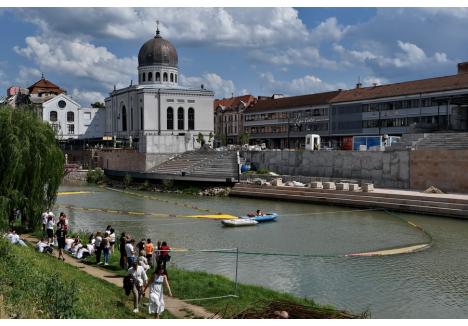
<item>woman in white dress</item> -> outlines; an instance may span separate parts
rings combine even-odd
[[[154,313],[156,318],[159,319],[161,313],[165,310],[165,306],[163,294],[163,284],[167,289],[169,294],[172,298],[172,292],[164,269],[161,265],[154,273],[151,277],[148,283],[145,288],[145,292],[148,285],[150,285],[149,304],[149,312],[150,314]]]

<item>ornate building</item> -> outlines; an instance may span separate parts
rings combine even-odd
[[[179,86],[178,54],[175,47],[167,40],[161,37],[158,28],[155,36],[142,45],[138,55],[138,85],[131,85],[125,88],[112,91],[109,97],[105,99],[106,109],[106,135],[125,142],[134,144],[140,153],[153,154],[167,154],[180,153],[198,148],[200,144],[196,141],[200,132],[205,137],[205,141],[209,142],[209,134],[214,132],[212,107],[214,96],[213,92],[205,89],[202,84],[199,89]]]

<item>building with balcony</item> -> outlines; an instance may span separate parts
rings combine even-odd
[[[299,148],[304,147],[306,134],[318,134],[325,138],[329,137],[329,111],[330,101],[340,93],[340,91],[334,91],[322,93],[290,97],[270,98],[261,97],[255,104],[244,111],[244,131],[250,134],[251,143],[264,143],[270,148]]]
[[[215,135],[216,145],[222,145],[223,141],[227,144],[239,144],[239,136],[244,132],[243,123],[243,114],[245,110],[255,104],[256,98],[251,95],[245,95],[241,96],[228,98],[218,99],[214,100],[214,117]]]

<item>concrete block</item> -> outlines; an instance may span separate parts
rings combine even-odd
[[[331,190],[335,190],[336,188],[336,186],[334,182],[324,182],[323,185],[323,189]]]
[[[271,182],[272,185],[275,186],[282,186],[284,185],[282,179],[283,178],[275,178],[277,179],[273,179]]]
[[[349,183],[339,182],[341,183],[336,183],[336,190],[348,191],[349,189]]]
[[[323,189],[323,186],[322,182],[314,181],[312,183],[311,181],[310,187],[314,189]]]
[[[362,189],[365,192],[370,192],[374,191],[374,184],[370,183],[364,183]]]
[[[349,186],[349,191],[359,191],[360,189],[358,184],[356,183],[350,183]]]

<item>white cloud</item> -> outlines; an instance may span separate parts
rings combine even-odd
[[[233,81],[224,79],[216,73],[206,73],[199,77],[190,77],[182,75],[180,77],[180,84],[184,86],[190,87],[194,87],[199,88],[203,84],[205,89],[211,90],[215,92],[215,97],[219,98],[224,97],[230,97],[234,93],[236,89]]]
[[[306,47],[304,48],[288,48],[287,50],[283,51],[275,49],[269,50],[254,50],[250,52],[250,57],[258,61],[260,61],[275,65],[299,65],[315,67],[336,68],[336,62],[322,57],[320,54],[318,49],[314,47]]]
[[[72,92],[72,97],[76,100],[84,107],[88,107],[92,103],[98,102],[102,102],[103,103],[106,96],[102,93],[94,91],[86,91],[75,88]]]
[[[390,82],[385,78],[373,76],[366,76],[362,81],[364,87],[369,86],[371,86],[375,84],[378,85],[388,84]]]
[[[285,93],[289,95],[311,94],[312,93],[331,91],[336,90],[340,88],[345,89],[346,85],[342,83],[333,84],[327,83],[323,81],[319,78],[312,75],[308,75],[288,81],[282,81],[276,80],[272,73],[262,73],[260,77],[262,89],[269,94],[278,93]]]
[[[13,49],[18,53],[32,60],[44,71],[58,72],[67,76],[88,79],[95,81],[110,90],[112,85],[116,84],[120,87],[128,85],[131,79],[136,77],[136,73],[137,61],[136,57],[128,58],[118,58],[104,47],[95,45],[87,41],[78,38],[70,39],[39,36],[30,36],[25,39],[26,46],[22,48],[17,46]]]
[[[428,65],[446,64],[448,63],[452,64],[453,62],[447,58],[447,54],[443,52],[437,52],[432,56],[428,56],[423,49],[422,49],[415,44],[398,40],[397,44],[399,51],[389,56],[381,55],[368,50],[349,50],[338,44],[334,44],[334,50],[341,55],[343,65],[348,66],[358,63],[366,65],[372,68],[379,67],[379,68],[402,69],[416,70],[423,69],[427,69]]]
[[[20,66],[19,72],[17,77],[15,81],[19,84],[24,87],[26,87],[32,84],[38,80],[41,76],[41,72],[38,69],[31,67]]]
[[[218,46],[239,47],[239,46],[258,47],[282,43],[286,40],[300,40],[307,36],[308,32],[305,26],[299,18],[297,10],[289,8],[146,8],[29,8],[20,10],[19,16],[39,26],[46,35],[64,34],[76,36],[105,37],[142,40],[147,39],[153,35],[156,27],[155,20],[161,20],[160,29],[163,36],[177,43],[201,43]]]
[[[310,40],[311,40],[317,43],[323,41],[332,42],[336,42],[340,40],[346,33],[350,28],[349,26],[344,26],[340,25],[335,17],[331,17],[322,22],[311,31],[309,36]]]

